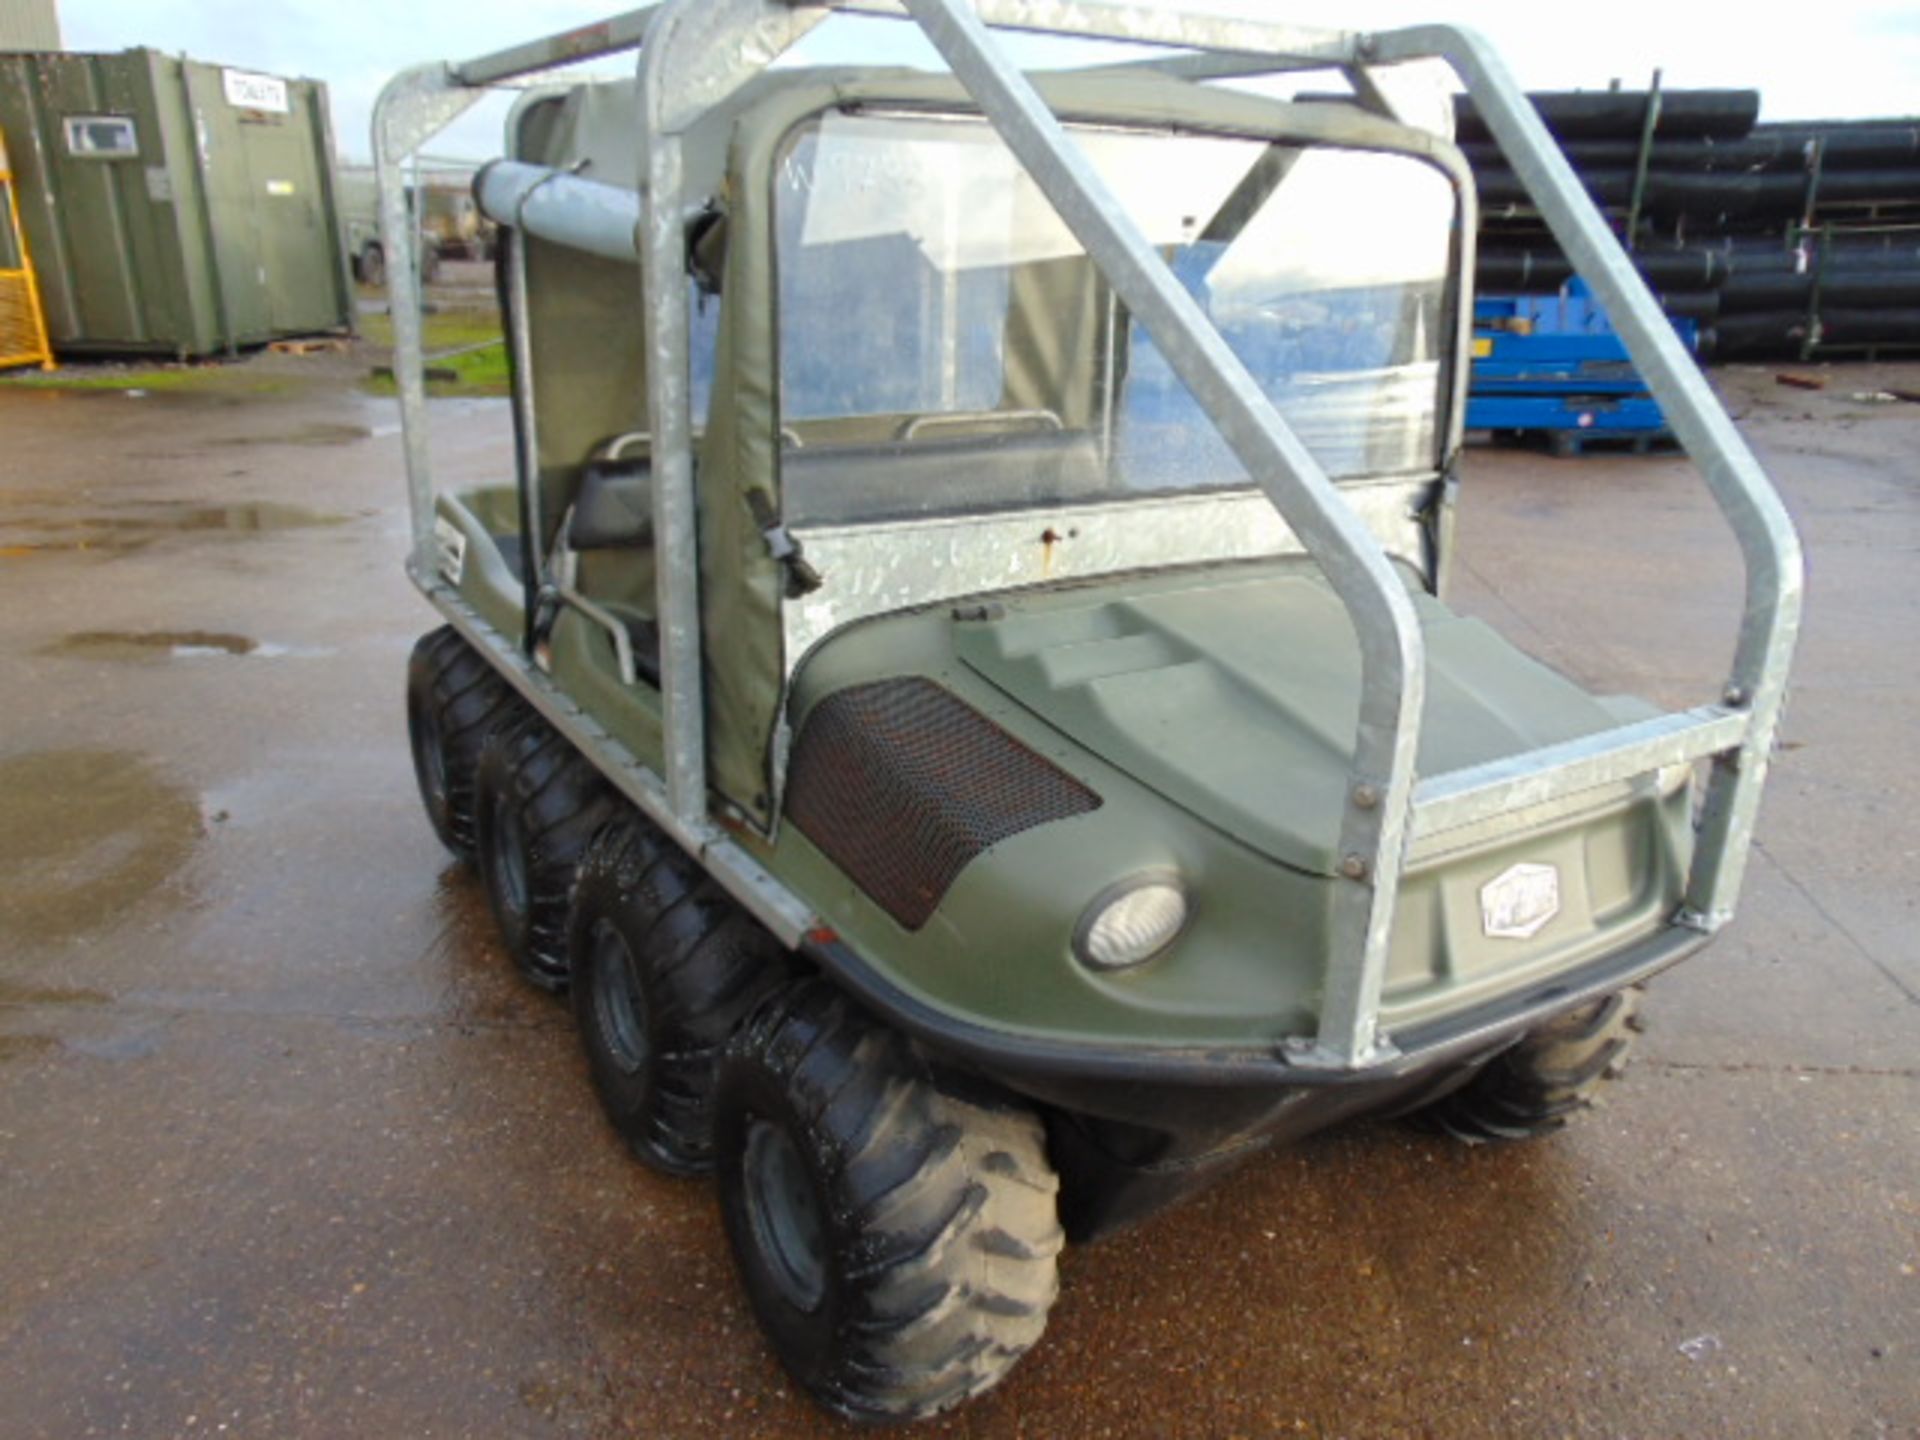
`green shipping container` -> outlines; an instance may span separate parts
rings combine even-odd
[[[52,344],[59,353],[158,352],[185,358],[257,345],[279,337],[351,329],[354,301],[345,265],[325,86],[317,81],[282,79],[135,49],[118,54],[0,53],[0,121],[17,173],[22,220],[39,277]]]

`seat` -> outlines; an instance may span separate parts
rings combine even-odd
[[[567,536],[570,547],[580,551],[647,547],[651,545],[653,504],[650,463],[646,459],[589,461],[583,468]]]

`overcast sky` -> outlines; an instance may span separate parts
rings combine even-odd
[[[1758,88],[1763,94],[1763,119],[1910,115],[1920,110],[1920,7],[1911,0],[1835,0],[1778,9],[1734,3],[1707,6],[1671,0],[1622,0],[1574,5],[1542,0],[1351,0],[1321,5],[1264,0],[1187,0],[1186,8],[1228,10],[1366,29],[1443,19],[1475,25],[1490,36],[1526,85],[1535,88],[1604,88],[1613,77],[1639,87],[1657,65],[1669,86]],[[111,50],[148,45],[227,65],[324,79],[332,89],[337,145],[344,159],[366,159],[370,107],[381,85],[396,69],[425,60],[458,58],[598,19],[622,7],[569,0],[516,0],[510,5],[463,0],[60,0],[64,37],[70,49]],[[822,58],[904,58],[891,22],[840,19],[819,31],[810,45]],[[498,151],[498,112],[472,116],[435,144],[435,151],[484,158]]]

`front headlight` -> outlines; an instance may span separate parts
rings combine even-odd
[[[1074,949],[1080,961],[1093,969],[1107,971],[1131,968],[1154,958],[1176,939],[1186,924],[1189,908],[1184,890],[1170,877],[1157,876],[1137,878],[1107,890],[1090,905],[1075,930]]]

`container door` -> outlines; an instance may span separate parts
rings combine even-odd
[[[257,188],[248,163],[248,131],[279,118],[269,111],[249,107],[266,102],[271,96],[245,93],[224,82],[227,76],[239,73],[191,61],[180,64],[192,116],[206,218],[223,312],[224,339],[234,347],[260,343],[272,337],[267,269],[261,259]]]
[[[239,128],[245,170],[250,182],[258,255],[271,329],[278,334],[295,334],[339,327],[337,239],[319,164],[320,150],[305,89],[288,83],[289,113],[254,116]]]

